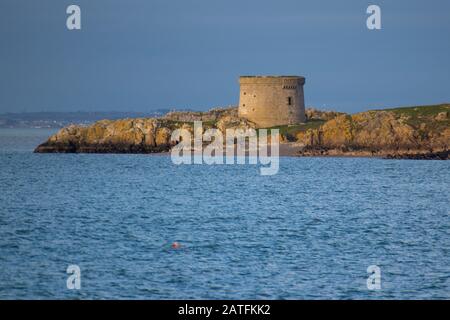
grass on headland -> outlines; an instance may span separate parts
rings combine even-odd
[[[292,125],[289,125],[275,126],[268,129],[279,129],[279,133],[284,136],[285,136],[288,141],[295,141],[296,139],[296,135],[300,132],[304,132],[308,130],[309,129],[315,129],[320,127],[320,126],[326,122],[325,120],[317,119],[311,119],[304,123]]]
[[[435,116],[442,112],[450,112],[450,104],[440,104],[436,105],[414,106],[404,107],[400,107],[384,109],[377,109],[373,111],[388,111],[393,112],[400,115],[406,115],[412,117]]]
[[[387,111],[395,113],[399,117],[405,118],[405,122],[413,127],[418,128],[425,125],[429,130],[434,131],[440,131],[450,127],[450,119],[448,115],[450,114],[450,104],[441,104],[437,105],[417,106],[405,107],[401,107],[389,109],[383,109],[383,111]],[[437,120],[438,114],[448,114],[443,119]]]

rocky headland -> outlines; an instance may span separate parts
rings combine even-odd
[[[280,131],[282,145],[279,154],[305,156],[369,156],[390,158],[429,159],[449,159],[450,133],[450,103],[441,105],[410,107],[367,111],[351,115],[338,112],[306,109],[307,122],[302,124],[277,127]],[[237,116],[237,108],[230,108],[218,108],[205,112],[171,112],[160,118],[140,118],[116,120],[102,120],[90,125],[70,125],[62,129],[36,148],[34,152],[45,153],[153,153],[169,151],[173,144],[170,140],[172,131],[178,128],[193,130],[193,121],[202,121],[204,130],[215,127],[223,132],[228,128],[255,128],[254,124]]]

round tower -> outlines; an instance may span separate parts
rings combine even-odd
[[[240,95],[238,111],[239,116],[247,119],[253,122],[260,128],[267,128],[280,125],[296,124],[305,122],[305,110],[303,86],[306,78],[298,76],[241,76],[239,80],[240,84]]]

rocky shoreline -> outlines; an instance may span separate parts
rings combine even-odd
[[[108,154],[106,153],[119,154],[142,154],[161,153],[170,151],[171,145],[149,146],[141,144],[136,145],[132,144],[116,143],[105,143],[89,144],[61,143],[55,142],[57,143],[44,143],[40,145],[35,149],[34,153],[101,153]]]
[[[351,115],[330,111],[321,111],[307,108],[307,122],[303,124],[276,127],[280,132],[281,141],[280,156],[333,156],[378,157],[393,159],[433,159],[446,160],[450,159],[449,151],[450,141],[450,104],[381,110],[374,110]],[[169,151],[174,144],[169,140],[174,129],[182,128],[193,132],[193,121],[203,121],[203,129],[216,128],[223,132],[230,128],[250,129],[256,127],[253,123],[238,117],[236,108],[212,109],[207,112],[172,112],[161,118],[145,118],[114,120],[102,120],[88,126],[78,125],[71,125],[62,129],[35,149],[36,153],[158,153]]]
[[[409,153],[398,155],[400,154],[389,154],[384,158],[389,159],[400,159],[421,160],[450,160],[450,150],[445,150],[443,151],[438,152],[420,153]]]
[[[370,157],[388,159],[399,159],[422,160],[450,160],[450,150],[445,150],[430,152],[426,152],[422,150],[418,150],[414,152],[390,150],[372,151],[363,150],[355,151],[344,151],[336,149],[331,149],[327,150],[323,149],[304,149],[299,151],[299,156],[306,157]]]

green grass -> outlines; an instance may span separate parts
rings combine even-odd
[[[381,111],[387,111],[395,113],[399,117],[404,117],[407,124],[408,124],[415,128],[419,128],[421,125],[425,124],[427,128],[427,131],[440,131],[450,127],[450,119],[440,121],[436,121],[435,118],[439,113],[444,112],[450,112],[450,104],[440,104],[438,105],[417,106],[405,107],[401,107],[388,109],[384,109]]]
[[[280,134],[284,136],[289,140],[295,139],[296,135],[300,132],[304,132],[308,130],[309,129],[314,129],[318,128],[327,121],[324,120],[316,119],[312,119],[304,123],[293,125],[289,125],[275,126],[267,129],[279,129]]]
[[[377,111],[390,111],[400,115],[406,115],[412,117],[420,117],[435,116],[441,112],[450,112],[450,104],[441,104],[437,105],[415,106],[406,107],[388,108],[390,109],[374,110]]]
[[[206,121],[203,121],[202,124],[204,127],[213,128],[217,126],[217,121],[215,120],[210,120]]]

